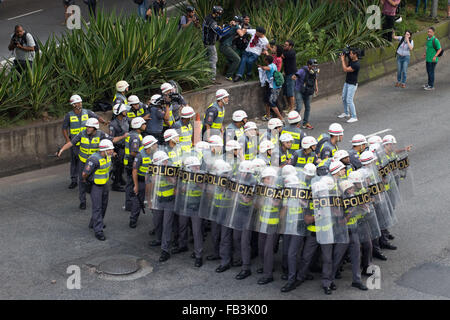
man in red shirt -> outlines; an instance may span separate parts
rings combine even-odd
[[[398,7],[401,1],[402,0],[380,0],[380,1],[383,6],[382,14],[384,18],[382,29],[383,27],[383,30],[388,30],[384,33],[383,37],[387,40],[391,42],[392,42],[392,29],[394,25],[397,7]]]

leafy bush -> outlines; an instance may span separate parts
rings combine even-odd
[[[0,122],[10,118],[13,123],[23,118],[30,119],[38,118],[45,112],[51,116],[60,116],[70,108],[67,102],[70,96],[75,92],[83,96],[84,106],[92,106],[94,102],[102,100],[111,102],[115,83],[119,80],[126,79],[130,84],[130,93],[149,96],[151,90],[158,88],[160,84],[170,79],[177,81],[183,88],[189,89],[203,86],[209,82],[208,75],[209,69],[205,51],[198,33],[193,30],[184,30],[178,33],[178,19],[164,17],[147,22],[134,16],[108,16],[98,13],[96,21],[91,22],[89,27],[85,24],[82,29],[68,32],[60,37],[49,38],[46,43],[40,44],[41,53],[37,55],[32,68],[22,78],[15,72],[8,72],[6,68],[0,71]]]

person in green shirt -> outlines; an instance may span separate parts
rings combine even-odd
[[[233,40],[237,34],[241,37],[246,33],[246,29],[241,29],[238,23],[239,23],[240,17],[235,16],[230,22],[230,31],[224,36],[220,39],[220,45],[219,49],[222,54],[226,57],[227,61],[227,70],[225,75],[227,80],[231,81],[234,74],[239,66],[241,59],[239,55],[235,50],[232,45]]]
[[[428,76],[428,83],[423,86],[425,90],[434,90],[434,74],[436,65],[438,61],[438,56],[442,50],[441,45],[439,41],[435,36],[435,31],[434,27],[429,27],[427,34],[428,35],[426,45],[426,50],[422,57],[426,59],[426,68]]]

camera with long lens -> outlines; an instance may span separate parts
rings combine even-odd
[[[347,44],[345,48],[340,50],[339,55],[340,56],[344,55],[345,56],[350,59],[350,55],[349,57],[350,51],[355,52],[359,59],[363,57],[364,57],[365,54],[364,49],[354,48],[353,48],[348,45]]]
[[[182,104],[182,98],[180,94],[178,93],[170,93],[169,96],[171,100],[171,101],[175,102],[179,104]]]

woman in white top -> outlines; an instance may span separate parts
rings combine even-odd
[[[397,48],[396,54],[397,56],[397,64],[398,68],[397,73],[397,82],[395,86],[398,87],[405,88],[406,86],[407,69],[410,61],[410,53],[413,49],[414,45],[412,38],[412,34],[408,29],[403,36],[394,36],[392,37],[400,42]]]

